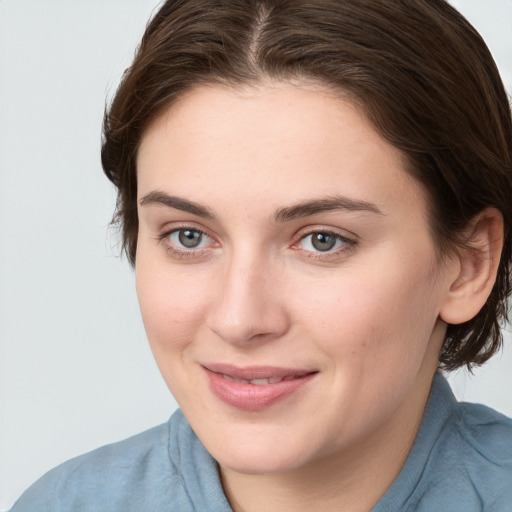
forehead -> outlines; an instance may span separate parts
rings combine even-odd
[[[401,197],[411,199],[406,206],[423,207],[422,187],[405,172],[405,155],[382,138],[353,104],[317,84],[272,83],[237,89],[216,85],[198,87],[188,92],[150,125],[141,143],[137,161],[139,198],[156,189],[177,195],[182,195],[215,208],[215,202],[225,203],[227,198],[237,198],[248,203],[264,203],[277,208],[287,203],[335,194],[341,194],[372,202],[385,212],[386,205]]]

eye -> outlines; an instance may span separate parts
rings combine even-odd
[[[190,228],[183,228],[170,232],[168,235],[168,239],[170,243],[179,249],[183,249],[190,250],[202,248],[207,246],[213,242],[211,238],[201,231]]]
[[[301,249],[312,252],[321,253],[333,252],[344,247],[345,246],[354,244],[354,242],[336,233],[325,231],[311,232],[300,239],[299,245]]]

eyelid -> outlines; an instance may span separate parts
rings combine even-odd
[[[211,235],[207,229],[192,222],[173,222],[165,225],[160,231],[157,237],[156,237],[159,241],[172,256],[179,259],[190,258],[198,258],[205,255],[213,248],[219,245],[215,237]],[[206,247],[188,248],[179,246],[171,242],[169,238],[172,234],[184,230],[188,230],[195,231],[210,239],[210,243]]]
[[[335,236],[354,243],[358,242],[359,238],[358,236],[351,232],[346,230],[330,226],[320,225],[313,225],[302,228],[295,233],[293,238],[295,240],[294,244],[306,237],[306,236],[317,233],[322,233],[331,234]]]
[[[158,231],[158,238],[162,239],[170,235],[171,233],[182,230],[187,230],[196,231],[203,234],[216,241],[216,237],[212,235],[210,231],[203,226],[192,222],[169,222],[162,226]]]
[[[358,243],[359,239],[355,234],[336,228],[323,226],[317,225],[319,226],[309,226],[298,231],[295,236],[292,248],[303,253],[306,257],[316,259],[327,259],[342,255],[344,253],[353,250]],[[299,244],[306,238],[316,233],[320,233],[332,235],[343,242],[343,246],[336,249],[325,251],[313,251],[301,248]]]

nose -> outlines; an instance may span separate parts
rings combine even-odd
[[[244,345],[248,342],[264,342],[276,339],[285,334],[289,328],[289,315],[287,314],[282,285],[282,273],[279,268],[274,268],[271,261],[263,256],[258,257],[253,254],[233,256],[219,278],[222,282],[218,288],[208,312],[206,321],[208,328],[225,341],[235,345]]]

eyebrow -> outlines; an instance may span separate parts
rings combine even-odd
[[[382,211],[374,204],[369,202],[354,199],[343,196],[334,196],[304,202],[277,210],[273,217],[275,222],[287,222],[298,218],[310,216],[321,213],[340,210],[354,212],[368,212],[380,215],[384,215]],[[210,209],[196,203],[183,198],[169,195],[161,191],[152,191],[145,195],[140,201],[140,206],[157,205],[177,209],[207,219],[214,220],[215,216]]]
[[[375,204],[368,202],[354,199],[343,196],[335,196],[322,199],[307,201],[288,207],[278,210],[274,216],[275,221],[280,222],[289,221],[298,218],[314,215],[320,213],[340,210],[354,212],[368,212],[380,215],[385,215]]]
[[[172,196],[160,191],[151,191],[140,200],[140,206],[156,205],[165,206],[186,212],[204,218],[213,220],[215,217],[211,210],[196,203],[185,199],[174,196]]]

